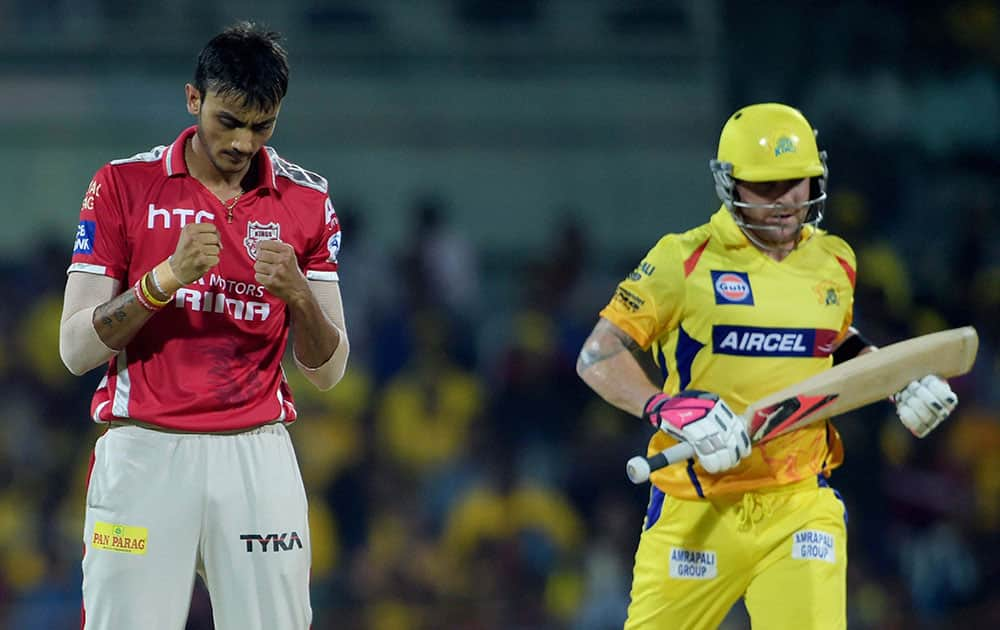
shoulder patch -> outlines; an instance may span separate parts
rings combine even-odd
[[[153,148],[149,151],[136,154],[128,158],[115,159],[110,161],[110,164],[115,165],[137,162],[152,162],[159,161],[166,149],[166,145],[161,145]]]
[[[296,184],[316,190],[323,193],[328,193],[328,183],[326,179],[316,173],[307,170],[278,156],[277,152],[271,147],[264,147],[271,161],[276,175],[288,178]]]

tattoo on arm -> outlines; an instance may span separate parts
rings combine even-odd
[[[109,328],[113,327],[115,321],[122,324],[128,317],[127,308],[137,301],[132,290],[128,290],[102,305],[97,307],[94,314],[96,319],[99,320],[104,327]]]
[[[98,336],[108,348],[121,349],[125,347],[145,324],[152,314],[139,303],[133,289],[130,288],[103,304],[94,309],[93,320],[94,326]]]
[[[641,351],[639,344],[623,331],[607,322],[602,321],[597,324],[594,331],[581,350],[578,360],[578,369],[585,369],[625,351],[634,354]]]
[[[579,357],[579,366],[584,369],[588,368],[595,364],[612,357],[625,350],[622,346],[603,347],[596,344],[587,344],[581,351]]]

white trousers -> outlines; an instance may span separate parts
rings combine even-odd
[[[312,616],[309,597],[310,544],[305,491],[291,442],[285,426],[273,423],[242,434],[226,435],[164,433],[130,425],[110,428],[96,443],[94,464],[88,487],[84,537],[83,582],[84,630],[184,630],[196,572],[202,575],[210,595],[216,630],[308,630]]]

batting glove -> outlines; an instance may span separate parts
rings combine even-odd
[[[685,390],[672,398],[662,393],[651,396],[644,408],[644,417],[656,427],[665,431],[676,439],[692,445],[703,468],[713,474],[731,469],[750,453],[751,443],[743,420],[733,412],[717,394],[694,390]]]
[[[934,375],[929,375],[917,380],[913,381],[904,389],[894,395],[893,399],[899,419],[916,437],[923,438],[948,417],[958,404],[958,398],[946,381]]]

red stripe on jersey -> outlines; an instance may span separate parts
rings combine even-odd
[[[813,354],[814,357],[826,357],[831,355],[838,335],[838,331],[825,329],[817,329],[816,332]]]
[[[710,239],[706,239],[684,262],[685,277],[689,276],[694,270]]]
[[[840,256],[836,256],[838,261],[844,269],[848,277],[852,287],[854,287],[856,282],[856,273],[855,269],[851,266],[849,262]]]

